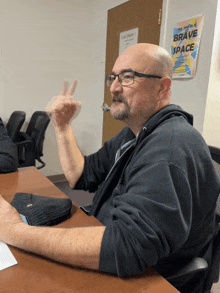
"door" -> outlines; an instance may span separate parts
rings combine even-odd
[[[138,28],[138,43],[150,43],[159,45],[160,31],[160,27],[162,11],[162,0],[131,0],[114,8],[108,11],[107,35],[106,54],[106,58],[105,75],[110,74],[112,71],[113,65],[119,54],[119,41],[120,33],[131,29]],[[108,111],[103,111],[103,144],[109,139],[114,136],[125,126],[124,122],[116,120],[112,117]],[[105,84],[104,103],[110,106],[111,104],[111,97],[109,89]]]

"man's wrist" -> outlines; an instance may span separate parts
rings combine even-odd
[[[20,242],[24,242],[26,241],[24,236],[23,235],[27,232],[25,232],[28,227],[29,229],[29,226],[22,221],[14,224],[9,231],[10,231],[9,234],[8,239],[5,240],[6,243],[13,246],[20,247],[21,249],[22,243]]]
[[[56,123],[54,127],[56,132],[57,133],[64,133],[68,131],[69,129],[70,127],[71,129],[71,123],[69,122],[70,123],[66,123],[62,125],[56,125]]]

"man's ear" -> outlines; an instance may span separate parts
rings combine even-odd
[[[160,80],[160,86],[159,93],[163,95],[165,95],[169,92],[172,82],[171,78],[167,76],[163,77]]]

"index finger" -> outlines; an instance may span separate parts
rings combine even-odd
[[[60,93],[60,95],[64,95],[65,96],[67,92],[68,86],[68,82],[69,81],[65,80],[63,82],[63,88]]]
[[[74,80],[72,84],[67,93],[67,95],[73,96],[77,86],[78,82],[77,78],[76,80]]]

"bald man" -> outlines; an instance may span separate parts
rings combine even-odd
[[[61,164],[67,179],[73,188],[87,190],[95,193],[92,206],[86,210],[89,216],[94,216],[105,226],[67,229],[32,227],[23,223],[20,217],[9,204],[0,197],[0,240],[22,249],[43,255],[57,261],[80,267],[98,270],[122,276],[130,276],[140,274],[148,267],[153,267],[167,279],[195,256],[205,257],[210,262],[210,250],[215,227],[215,209],[220,183],[214,169],[208,148],[202,137],[192,126],[193,117],[179,107],[170,103],[171,95],[172,61],[167,51],[155,45],[147,44],[139,44],[130,47],[116,60],[111,74],[105,78],[112,96],[111,115],[116,119],[124,121],[127,126],[95,153],[88,156],[83,156],[77,146],[71,126],[71,119],[76,111],[77,105],[73,98],[73,84],[68,90],[68,84],[64,82],[64,88],[53,104],[52,110]],[[172,282],[182,292],[194,292],[187,279],[183,284]]]

